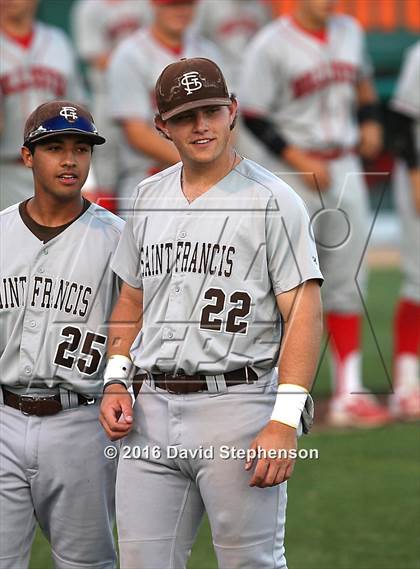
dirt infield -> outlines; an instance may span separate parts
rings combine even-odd
[[[370,248],[367,253],[367,258],[369,266],[373,268],[397,268],[400,264],[400,253],[398,248],[388,247],[376,247],[374,248]]]

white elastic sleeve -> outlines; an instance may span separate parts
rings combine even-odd
[[[108,384],[114,381],[119,381],[123,383],[128,390],[132,383],[132,374],[133,364],[130,358],[126,356],[122,355],[114,355],[109,358],[104,374],[104,390]]]
[[[308,394],[307,390],[301,386],[294,384],[279,384],[275,404],[271,416],[271,420],[277,421],[297,429],[300,423],[302,414]]]

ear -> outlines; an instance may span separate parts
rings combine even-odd
[[[227,108],[229,108],[230,118],[230,131],[231,129],[232,131],[236,124],[237,119],[238,107],[238,103],[236,97],[233,95],[231,95],[231,105]]]
[[[156,114],[154,118],[154,122],[156,130],[165,138],[171,141],[173,141],[172,140],[166,127],[166,121],[163,121],[159,114]]]
[[[28,147],[22,146],[21,151],[21,155],[23,162],[26,167],[31,168],[33,167],[33,154]]]

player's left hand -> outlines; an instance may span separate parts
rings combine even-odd
[[[250,449],[255,451],[257,455],[255,459],[246,462],[245,469],[250,470],[253,464],[256,462],[254,473],[249,484],[251,486],[256,486],[261,488],[274,486],[279,484],[290,478],[293,472],[295,460],[289,457],[284,458],[277,456],[275,458],[263,457],[258,458],[258,448],[268,452],[271,448],[277,453],[280,449],[284,449],[288,455],[290,450],[297,450],[297,434],[296,429],[277,421],[270,421],[257,436],[251,444]]]
[[[360,125],[360,135],[359,152],[362,157],[367,160],[372,160],[376,158],[382,150],[383,144],[383,129],[379,123],[375,121],[366,121]]]

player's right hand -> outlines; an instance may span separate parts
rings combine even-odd
[[[291,146],[288,146],[284,151],[283,156],[292,167],[298,172],[308,188],[313,191],[325,191],[329,189],[331,181],[329,172],[328,161],[312,156],[299,148]]]
[[[420,168],[415,168],[410,171],[410,179],[412,192],[412,196],[414,208],[418,216],[420,216]]]
[[[127,435],[131,429],[133,424],[133,419],[132,398],[130,394],[123,385],[116,384],[112,384],[105,389],[100,409],[99,420],[109,439],[113,441],[117,440]]]
[[[301,176],[308,187],[313,191],[319,191],[323,192],[328,190],[331,182],[328,166],[328,162],[324,160],[309,157],[305,167],[301,174]]]

